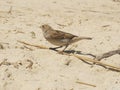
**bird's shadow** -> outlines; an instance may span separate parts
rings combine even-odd
[[[90,56],[94,58],[96,58],[96,55],[90,53],[86,53],[81,51],[71,50],[66,50],[61,52],[69,54],[74,54],[85,55]],[[60,52],[60,51],[54,48],[49,48],[49,49],[59,53],[59,54],[63,54],[58,52]],[[82,60],[84,62],[88,64],[92,65],[94,65],[86,61]]]
[[[64,53],[71,54],[76,54],[85,55],[92,56],[94,58],[97,56],[95,55],[90,53],[86,53],[81,51],[73,50],[67,50],[63,51]],[[52,48],[48,48],[51,50],[58,52],[59,50]]]

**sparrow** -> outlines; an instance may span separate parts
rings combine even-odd
[[[55,50],[64,46],[66,47],[61,51],[63,51],[71,44],[81,40],[86,40],[84,39],[89,40],[93,39],[90,37],[80,37],[69,33],[57,30],[53,29],[52,27],[47,24],[43,24],[45,25],[41,25],[40,27],[42,30],[44,36],[47,41],[54,45],[58,46],[59,47],[52,48],[50,48]]]

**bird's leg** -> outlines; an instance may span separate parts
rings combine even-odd
[[[69,45],[68,43],[62,51],[58,51],[59,54],[63,54],[65,50],[68,46]]]
[[[64,46],[60,46],[58,47],[52,48],[48,48],[50,49],[55,50]]]
[[[68,43],[62,51],[66,51],[65,50],[68,46],[69,45]]]

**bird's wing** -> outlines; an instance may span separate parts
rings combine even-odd
[[[62,39],[66,39],[67,38],[72,39],[74,37],[78,37],[69,33],[64,32],[56,30],[55,29],[51,37],[51,38]]]

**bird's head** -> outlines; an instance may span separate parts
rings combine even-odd
[[[53,28],[47,24],[43,24],[45,25],[41,25],[40,28],[44,31],[51,30]]]

